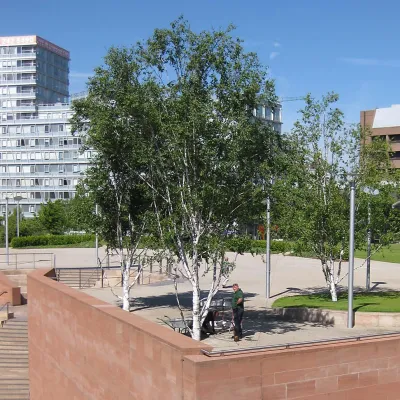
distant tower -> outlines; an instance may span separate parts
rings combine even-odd
[[[30,216],[37,212],[41,204],[50,200],[73,198],[80,174],[85,170],[92,152],[79,153],[81,139],[72,136],[68,121],[72,114],[69,102],[69,65],[70,55],[68,51],[38,36],[22,36],[0,37],[0,194],[1,214],[5,212],[5,198],[14,207],[16,203],[14,199],[17,195],[23,198],[20,203],[24,216]]]

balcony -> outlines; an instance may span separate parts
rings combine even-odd
[[[31,98],[36,98],[36,94],[34,91],[30,91],[30,92],[17,93],[3,94],[0,93],[0,99],[12,99]]]
[[[17,86],[28,84],[37,84],[37,82],[36,78],[34,79],[29,79],[11,80],[4,80],[0,81],[0,85],[2,86],[15,85],[19,85]]]
[[[34,52],[24,52],[16,54],[1,54],[0,56],[0,60],[9,59],[29,59],[36,58],[37,54],[36,51],[32,51]]]

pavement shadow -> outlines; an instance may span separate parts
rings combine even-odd
[[[157,296],[153,296],[139,297],[132,299],[131,306],[131,311],[135,312],[143,309],[156,308],[166,308],[177,307],[177,303],[175,293],[170,293]],[[179,293],[179,300],[182,308],[187,311],[192,309],[192,293],[193,292],[189,291]],[[213,299],[231,299],[233,295],[231,291],[228,292],[224,291],[220,291]],[[247,299],[252,298],[258,295],[257,293],[245,292],[245,298]],[[208,291],[201,291],[200,298],[206,298],[208,294]],[[117,305],[121,306],[121,301],[117,301]]]
[[[247,340],[250,341],[255,340],[254,335],[257,333],[263,333],[270,335],[285,334],[285,333],[298,331],[307,328],[315,326],[316,327],[327,327],[323,324],[318,322],[302,322],[291,320],[286,320],[279,316],[271,314],[264,310],[245,310],[243,322],[243,340]]]

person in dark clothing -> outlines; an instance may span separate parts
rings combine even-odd
[[[239,341],[242,337],[242,322],[244,311],[244,298],[243,291],[238,287],[240,286],[236,283],[232,286],[234,293],[232,300],[232,305],[234,325],[234,338],[235,342]]]
[[[215,334],[215,319],[218,315],[218,312],[209,310],[205,319],[202,325],[202,331],[205,333],[211,333]]]

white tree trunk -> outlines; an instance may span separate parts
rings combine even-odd
[[[130,284],[129,280],[130,274],[130,270],[129,266],[126,261],[125,259],[123,262],[122,280],[123,294],[123,310],[128,311],[130,311],[130,303],[129,299],[130,295]]]
[[[201,323],[200,296],[200,291],[198,277],[197,279],[195,278],[193,283],[192,286],[193,290],[192,301],[193,302],[192,307],[193,326],[192,329],[192,338],[195,340],[200,341],[201,337]]]

